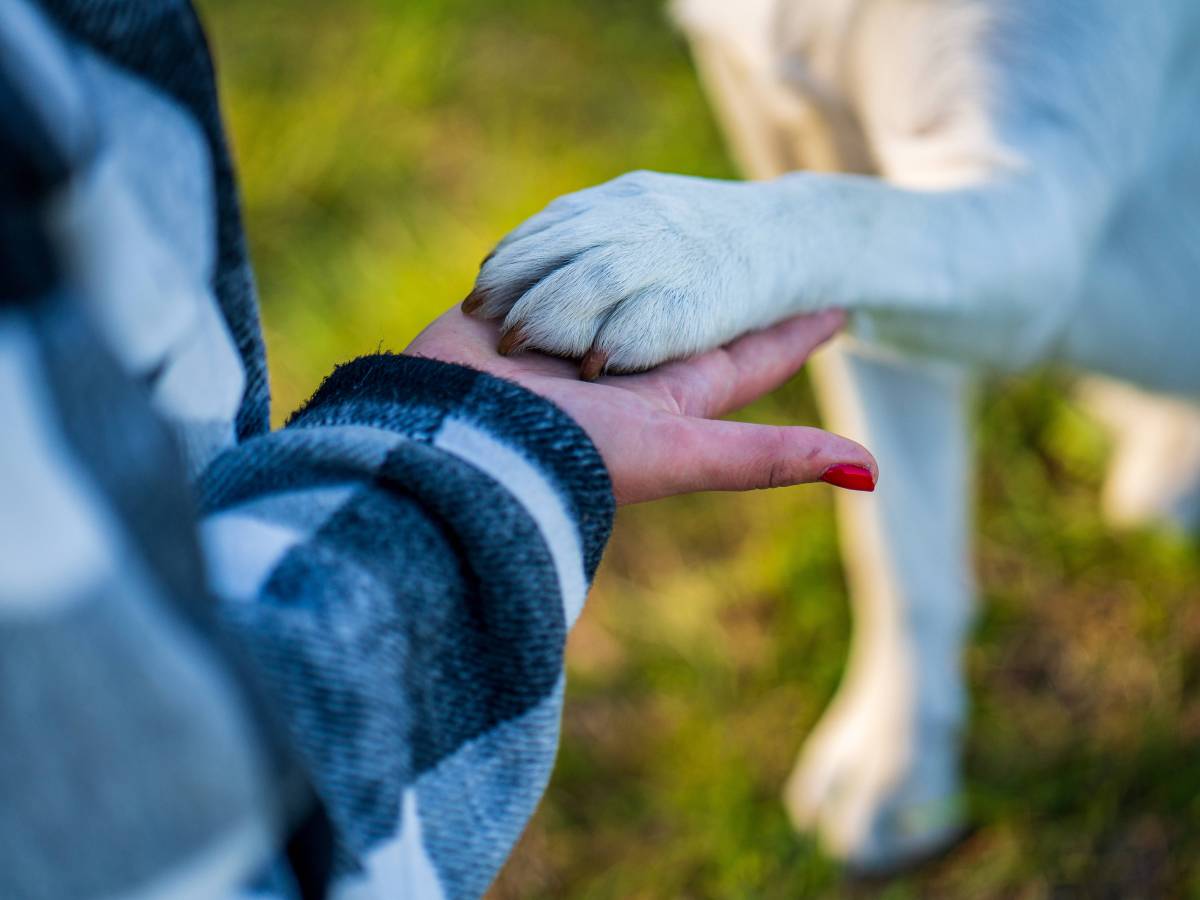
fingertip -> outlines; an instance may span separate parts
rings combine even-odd
[[[878,483],[880,475],[878,462],[867,448],[855,441],[837,434],[829,433],[836,442],[836,446],[828,456],[828,466],[821,474],[820,480],[832,483],[826,476],[832,473],[834,478],[843,477],[840,473],[845,473],[844,480],[854,481],[855,489],[874,491]],[[870,488],[858,486],[866,483],[869,480]]]
[[[800,426],[789,429],[794,443],[796,458],[800,459],[797,483],[809,483],[822,482],[849,489],[870,492],[874,491],[879,479],[879,469],[877,461],[867,449],[855,441],[818,428]]]
[[[836,308],[831,308],[812,313],[808,313],[795,317],[790,321],[800,328],[814,329],[825,332],[819,339],[819,343],[829,340],[847,324],[847,316],[844,310]]]

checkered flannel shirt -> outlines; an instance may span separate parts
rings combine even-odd
[[[501,866],[544,790],[558,742],[565,635],[578,614],[611,526],[613,499],[604,466],[585,434],[556,407],[512,384],[459,366],[386,354],[362,357],[337,368],[282,430],[269,430],[267,379],[254,290],[205,39],[188,0],[0,0],[0,897],[231,896],[469,897],[481,895]]]

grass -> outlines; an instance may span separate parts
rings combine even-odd
[[[978,419],[980,521],[976,552],[983,599],[968,662],[975,705],[966,762],[976,834],[946,859],[906,878],[870,887],[848,883],[812,843],[791,834],[777,798],[801,742],[837,685],[850,627],[834,538],[828,488],[808,487],[742,496],[705,495],[625,510],[568,655],[570,684],[558,768],[547,796],[493,897],[1200,897],[1200,571],[1196,544],[1165,533],[1111,534],[1097,518],[1097,494],[1107,450],[1103,434],[1071,402],[1064,378],[1047,375],[989,386]],[[298,404],[336,362],[381,346],[400,350],[426,321],[467,293],[479,260],[498,237],[556,196],[640,167],[728,177],[733,173],[679,40],[653,0],[296,1],[285,5],[205,0],[243,186],[247,221],[260,282],[278,420]],[[750,411],[762,421],[810,421],[816,414],[802,377]]]

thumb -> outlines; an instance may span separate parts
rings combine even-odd
[[[672,437],[674,464],[671,477],[651,487],[657,497],[697,491],[740,491],[779,487],[825,479],[836,485],[861,490],[873,490],[878,477],[878,466],[872,455],[856,442],[817,428],[800,426],[774,426],[686,417],[677,421]],[[627,500],[654,499],[648,496]]]

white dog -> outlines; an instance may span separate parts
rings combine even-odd
[[[818,831],[829,851],[862,870],[899,866],[943,847],[961,827],[959,748],[965,705],[959,654],[970,622],[968,389],[975,371],[1055,362],[1142,386],[1091,388],[1119,435],[1106,497],[1108,512],[1126,521],[1187,514],[1200,468],[1200,330],[1200,2],[1190,0],[683,0],[676,8],[736,152],[753,182],[735,183],[639,172],[557,200],[504,239],[484,265],[465,309],[504,320],[503,351],[530,348],[582,359],[584,376],[641,368],[706,349],[796,313],[834,306],[852,311],[852,336],[817,360],[814,371],[826,423],[872,447],[884,475],[876,495],[839,494],[843,549],[857,617],[848,674],[836,699],[809,741],[786,790],[786,804],[797,826]]]

